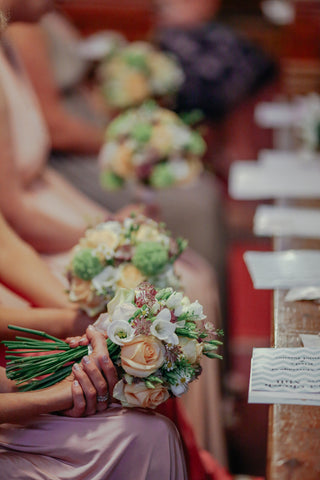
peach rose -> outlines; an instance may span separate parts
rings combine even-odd
[[[134,288],[146,279],[142,274],[134,265],[130,264],[126,264],[121,268],[119,281],[117,283],[118,287],[126,288],[128,289],[132,289]]]
[[[131,407],[155,408],[159,405],[167,400],[170,396],[167,389],[163,386],[159,384],[153,389],[147,388],[144,382],[135,383],[129,384],[124,384],[121,380],[115,387],[113,394],[114,397],[121,401],[124,406]]]
[[[103,301],[103,297],[97,295],[92,291],[91,286],[91,281],[86,281],[81,279],[77,277],[73,277],[71,280],[70,297],[71,300],[79,303],[89,308],[95,308],[99,306]]]
[[[166,156],[170,151],[172,147],[173,143],[173,135],[169,128],[165,125],[160,125],[153,126],[151,139],[150,140],[149,145],[153,148],[163,156]]]
[[[127,146],[128,145],[123,144],[118,146],[117,150],[112,160],[112,167],[114,172],[121,177],[125,177],[125,178],[133,174],[134,169],[131,161],[132,153],[132,149]]]
[[[118,236],[113,231],[106,229],[102,229],[100,230],[89,230],[86,234],[85,238],[80,240],[80,245],[83,247],[92,248],[96,248],[100,245],[103,244],[107,245],[110,249],[114,249],[118,246],[119,240]]]
[[[121,348],[121,363],[124,370],[130,375],[142,378],[148,376],[153,373],[159,368],[161,367],[164,362],[164,358],[165,350],[163,344],[155,337],[143,335],[137,335],[133,340]]]

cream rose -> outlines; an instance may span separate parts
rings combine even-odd
[[[135,383],[129,384],[125,384],[121,381],[116,384],[114,389],[113,396],[119,400],[124,406],[133,407],[151,408],[155,408],[159,405],[167,400],[170,396],[167,389],[163,386],[158,384],[152,389],[147,388],[144,382]]]
[[[146,279],[146,277],[142,275],[142,274],[134,265],[130,264],[126,264],[124,265],[123,265],[120,271],[120,278],[118,282],[117,283],[118,287],[124,287],[122,288],[132,289],[134,288]]]
[[[86,237],[80,240],[80,245],[84,247],[91,248],[96,248],[102,244],[106,245],[109,249],[113,249],[117,247],[119,242],[119,238],[117,234],[111,230],[105,229],[99,230],[90,230],[86,233]]]
[[[203,349],[203,345],[202,343],[198,343],[195,339],[191,339],[187,337],[179,337],[179,346],[181,347],[183,354],[187,360],[188,361],[192,364],[194,364],[199,363],[202,353]]]
[[[146,377],[153,373],[161,367],[164,362],[165,349],[161,341],[153,337],[144,335],[138,335],[133,340],[122,347],[121,354],[121,364],[124,370],[130,375],[142,378]]]
[[[157,242],[161,238],[159,233],[156,227],[151,225],[141,225],[139,229],[136,234],[136,240],[139,242],[153,241]]]
[[[95,294],[91,287],[91,282],[83,280],[77,277],[73,277],[71,281],[71,285],[70,292],[69,296],[72,301],[78,302],[88,308],[92,309],[100,306],[103,301],[103,297]]]

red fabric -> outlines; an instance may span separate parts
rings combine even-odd
[[[196,442],[192,428],[187,419],[182,405],[177,399],[173,398],[158,407],[157,411],[171,419],[174,422],[178,429],[182,440],[186,461],[188,473],[188,480],[230,480],[232,478],[228,472],[214,460],[210,453],[199,449]]]
[[[5,367],[6,366],[5,355],[5,347],[4,345],[0,343],[0,365],[1,367]]]
[[[249,273],[243,258],[243,254],[248,250],[261,251],[271,251],[270,241],[263,244],[252,243],[233,244],[229,250],[227,264],[228,292],[228,333],[230,340],[234,340],[240,337],[259,337],[270,338],[272,295],[272,290],[255,290]]]

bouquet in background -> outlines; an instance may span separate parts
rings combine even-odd
[[[202,306],[196,301],[192,303],[183,293],[175,291],[171,288],[156,290],[150,283],[144,282],[134,290],[119,289],[113,299],[108,305],[108,313],[102,314],[96,322],[97,328],[108,334],[107,345],[112,360],[118,370],[119,380],[114,389],[113,397],[126,407],[135,407],[154,408],[172,396],[179,397],[187,391],[190,383],[201,374],[201,359],[203,355],[213,358],[223,358],[215,352],[222,343],[216,337],[220,332],[215,332],[212,323],[206,321]],[[3,342],[13,354],[8,356],[7,377],[19,383],[21,390],[32,390],[47,387],[66,377],[71,372],[72,364],[81,360],[90,350],[90,346],[80,346],[72,349],[66,342],[46,336],[52,341],[43,341],[25,338]],[[24,353],[37,351],[43,353],[61,349],[61,351],[46,355],[22,357]]]
[[[187,241],[180,238],[174,239],[166,228],[164,223],[158,223],[142,215],[132,218],[127,218],[123,221],[107,221],[87,230],[85,235],[73,249],[71,261],[67,269],[67,275],[69,282],[69,300],[76,302],[91,316],[106,310],[107,303],[113,298],[118,288],[134,288],[143,281],[148,280],[159,288],[171,286],[176,289],[180,289],[180,281],[174,270],[174,263],[187,245]]]
[[[99,71],[100,81],[102,85],[103,92],[109,105],[118,109],[123,109],[141,104],[145,100],[151,98],[162,98],[174,96],[184,81],[184,73],[173,55],[159,51],[156,47],[146,42],[132,42],[114,50],[111,55],[107,56],[101,65]]]
[[[187,125],[172,111],[162,108],[150,101],[135,109],[130,109],[116,117],[109,125],[106,132],[106,140],[99,156],[99,161],[101,173],[100,177],[102,186],[109,190],[115,190],[122,187],[126,182],[133,182],[159,189],[188,183],[195,179],[203,169],[201,159],[206,149],[206,145],[201,135]]]

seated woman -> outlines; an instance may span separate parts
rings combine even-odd
[[[38,98],[48,129],[53,150],[86,154],[96,154],[102,146],[107,115],[97,91],[92,89],[84,88],[85,75],[88,69],[88,62],[77,56],[76,47],[81,37],[68,20],[56,12],[51,12],[43,17],[39,23],[29,23],[15,22],[10,25],[6,34],[17,50],[22,59]],[[76,96],[83,103],[82,108],[87,115],[78,116],[69,108],[65,101],[63,89],[67,90],[70,97],[82,82],[83,84],[82,91]],[[53,62],[57,57],[58,50],[60,62]]]
[[[0,466],[3,477],[25,480],[34,480],[38,478],[56,480],[84,479],[113,480],[125,479],[130,480],[187,480],[183,454],[178,432],[172,423],[166,418],[152,412],[125,409],[112,401],[113,386],[116,380],[116,372],[108,355],[104,337],[91,327],[86,331],[94,352],[82,360],[81,365],[74,364],[72,376],[56,385],[36,392],[15,392],[13,385],[1,376],[0,395]],[[59,411],[70,417],[48,413]],[[83,418],[72,418],[82,414],[90,415]]]

